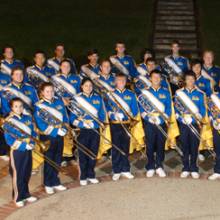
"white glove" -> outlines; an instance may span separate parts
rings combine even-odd
[[[192,117],[190,116],[184,116],[183,119],[183,123],[187,125],[191,124],[192,122]]]
[[[213,126],[216,130],[220,130],[220,122],[219,124],[216,120],[214,121],[213,122]]]
[[[147,115],[147,113],[146,112],[142,112],[141,115],[142,118],[144,119]]]
[[[94,128],[94,123],[92,122],[83,122],[83,126],[88,129],[90,129]]]
[[[59,128],[58,131],[58,135],[61,136],[65,136],[67,132],[66,129],[62,128]]]
[[[26,146],[26,150],[33,150],[34,149],[34,145],[30,144],[27,144]]]
[[[196,117],[200,122],[202,119],[202,117],[200,113],[198,113],[197,112]]]
[[[124,117],[123,113],[115,113],[115,119],[121,121],[122,121]]]
[[[161,121],[159,117],[157,116],[150,116],[149,118],[149,122],[153,124],[157,125],[161,124]]]

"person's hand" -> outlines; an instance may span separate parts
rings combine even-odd
[[[26,150],[33,150],[34,149],[34,145],[30,144],[27,144],[26,146]]]
[[[58,135],[61,136],[65,136],[67,132],[67,130],[63,128],[59,128],[58,131]]]
[[[115,119],[121,121],[125,118],[124,117],[123,113],[115,113]]]
[[[190,116],[184,116],[183,119],[183,123],[187,125],[191,124],[192,122],[192,117]]]

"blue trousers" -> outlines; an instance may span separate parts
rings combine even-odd
[[[44,141],[50,141],[50,144],[49,149],[43,154],[51,160],[55,162],[56,164],[60,166],[62,161],[63,146],[64,144],[63,137],[59,136],[55,137],[47,136],[41,136],[41,140]],[[58,176],[58,171],[48,163],[45,160],[44,165],[44,185],[47,186],[51,187],[55,186],[60,185],[60,180]]]
[[[159,129],[158,130],[157,126],[151,123],[145,121],[144,123],[145,137],[145,141],[147,148],[146,152],[148,160],[147,164],[146,165],[146,170],[156,169],[161,167],[162,169],[163,167],[163,163],[165,155],[165,143],[166,139]],[[160,125],[164,130],[165,131],[167,131],[167,126],[166,128],[165,122],[164,124]],[[156,153],[156,156],[153,154]]]
[[[188,126],[182,123],[179,123],[180,134],[179,138],[180,140],[183,153],[182,161],[183,163],[183,171],[198,172],[197,161],[198,153],[199,141],[198,139]],[[193,124],[193,125],[199,133],[199,129],[197,125]]]
[[[220,143],[220,135],[218,131],[217,130],[213,128],[213,138],[214,150],[216,154],[216,158],[215,162],[214,171],[215,173],[219,173],[220,175],[220,145],[219,147]]]
[[[0,156],[7,155],[7,154],[9,150],[9,148],[5,141],[5,138],[3,133],[1,131],[0,133]]]
[[[92,129],[81,129],[77,141],[82,144],[86,147],[96,155],[97,155],[99,147],[100,137],[98,133],[97,133]],[[88,178],[95,178],[95,173],[94,169],[96,164],[96,160],[93,160],[88,156],[80,150],[78,150],[79,154],[80,175],[80,180],[85,180]]]
[[[113,173],[130,172],[130,163],[128,158],[129,154],[130,137],[128,135],[122,126],[123,125],[117,124],[112,124],[111,127],[112,143],[118,147],[124,152],[127,154],[125,156],[121,154],[118,150],[113,147],[112,148],[112,165]]]
[[[13,188],[12,195],[14,201],[17,202],[21,201],[29,197],[30,197],[29,189],[28,184],[31,176],[32,166],[32,152],[30,151],[25,151],[11,150],[10,155],[10,159],[9,170],[10,174],[12,177],[12,184]]]

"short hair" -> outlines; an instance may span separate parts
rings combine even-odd
[[[150,72],[150,77],[154,74],[156,74],[162,76],[162,72],[159,70],[155,69]]]
[[[93,84],[92,80],[90,78],[86,77],[84,78],[83,78],[81,82],[81,86],[82,86],[87,82],[89,81],[90,82]]]
[[[215,53],[213,52],[215,51],[210,50],[207,50],[203,51],[203,57],[205,53],[211,53],[214,58]]]
[[[151,54],[152,56],[153,57],[154,57],[154,53],[151,49],[147,48],[146,48],[142,49],[142,51],[140,53],[140,59],[143,60],[144,60],[145,53],[146,54]]]
[[[125,45],[125,42],[121,41],[117,41],[115,44],[116,47],[118,45],[116,44],[121,44]]]
[[[40,84],[39,90],[40,92],[45,91],[43,90],[47,87],[53,87],[54,89],[54,87],[53,83],[49,82],[42,82],[44,83]]]
[[[18,97],[14,97],[16,98],[12,98],[9,103],[10,108],[12,108],[13,104],[16,102],[21,102],[24,106],[24,103],[22,99]]]
[[[116,72],[115,78],[119,77],[123,77],[127,79],[127,75],[123,74],[125,73],[119,72],[117,74]]]
[[[55,49],[60,46],[62,46],[64,49],[65,47],[64,43],[58,43],[55,45]]]
[[[13,50],[14,53],[15,51],[15,50],[13,46],[8,44],[4,46],[2,50],[2,54],[4,54],[6,49],[9,48]]]
[[[70,61],[67,59],[65,59],[61,61],[60,66],[65,62],[69,63],[70,67],[72,65]]]
[[[146,64],[150,62],[152,62],[156,63],[156,60],[153,58],[149,58],[146,60]]]
[[[196,76],[194,72],[192,70],[188,70],[188,71],[184,73],[184,77],[183,77],[185,82],[187,76],[188,78],[189,76],[194,77],[195,81],[196,80]]]
[[[94,54],[98,54],[98,50],[96,49],[92,49],[87,52],[87,56],[90,56]]]
[[[202,65],[202,63],[200,59],[193,59],[191,62],[191,67],[192,67],[198,64]]]
[[[42,50],[38,50],[34,52],[34,56],[35,58],[37,54],[42,54],[45,58],[46,56],[46,55],[44,51]]]
[[[103,59],[100,64],[101,65],[106,62],[110,63],[110,64],[112,63],[108,60],[110,59]]]
[[[18,66],[17,66],[13,68],[11,72],[11,75],[12,77],[16,70],[17,71],[21,71],[23,74],[24,76],[24,69],[22,67]]]
[[[177,40],[173,40],[171,44],[171,46],[175,44],[178,44],[176,45],[180,46],[180,42]]]

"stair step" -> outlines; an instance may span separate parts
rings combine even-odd
[[[177,10],[182,11],[187,10],[192,11],[193,9],[193,5],[177,6],[162,5],[158,5],[157,9],[160,10]]]
[[[160,1],[162,0],[158,1],[158,5],[173,6],[190,6],[188,5],[192,6],[193,6],[193,5],[192,1],[184,1],[186,2],[182,1],[178,2],[179,1]]]
[[[156,21],[156,25],[176,25],[191,26],[195,26],[195,22],[193,21],[182,21],[168,20],[158,20],[160,21]]]
[[[178,11],[164,10],[159,10],[158,9],[157,14],[166,15],[194,15],[194,11]]]
[[[170,44],[154,44],[153,48],[155,49],[162,50],[170,50]],[[196,45],[181,45],[181,50],[184,50],[197,51],[198,49]]]
[[[194,26],[174,26],[168,25],[170,26],[166,25],[168,26],[164,25],[156,25],[155,31],[156,30],[166,30],[170,31],[168,30],[183,31],[195,31],[196,29],[196,27]]]
[[[193,21],[195,20],[194,16],[188,16],[172,15],[168,16],[170,15],[158,15],[156,19],[157,20],[170,20],[174,21],[172,20],[179,21]]]
[[[196,33],[167,33],[159,32],[155,32],[154,37],[159,38],[174,38],[189,39],[196,38]]]
[[[171,45],[171,43],[172,43],[174,39],[168,38],[170,39],[160,38],[154,38],[154,44],[167,44]],[[178,38],[179,43],[182,45],[190,45],[194,44],[192,45],[197,45],[197,39],[180,39]]]

